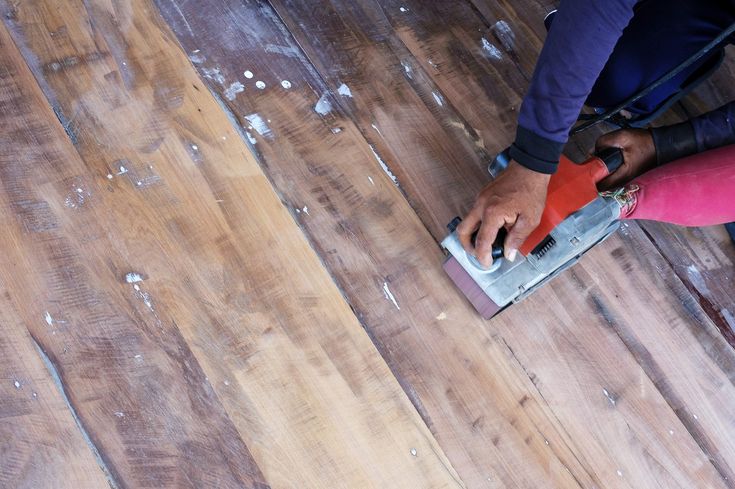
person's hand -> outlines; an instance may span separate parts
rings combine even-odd
[[[544,209],[550,175],[542,174],[526,168],[512,160],[507,169],[496,179],[485,187],[480,193],[472,209],[457,228],[458,237],[467,252],[474,254],[482,266],[489,267],[492,263],[492,247],[500,228],[505,227],[508,231],[504,246],[505,257],[511,261],[515,260],[518,249],[539,223]],[[472,241],[472,234],[479,229],[474,247]]]
[[[623,153],[624,162],[616,171],[598,183],[598,189],[603,191],[624,186],[628,182],[656,166],[656,148],[650,131],[642,129],[622,129],[601,136],[596,143],[596,151],[606,148],[613,147],[620,148]]]

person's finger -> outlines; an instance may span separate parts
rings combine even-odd
[[[500,228],[505,224],[505,220],[497,210],[491,208],[486,210],[477,237],[475,249],[475,256],[483,267],[488,268],[493,263],[492,254],[492,247]]]
[[[510,227],[504,243],[504,252],[505,258],[511,261],[515,260],[519,249],[529,236],[539,224],[537,220],[531,220],[522,215],[519,216],[514,225]]]
[[[627,138],[627,134],[622,130],[619,130],[609,133],[603,135],[598,138],[595,144],[595,151],[599,151],[606,148],[615,147],[623,149],[626,145]]]
[[[482,209],[477,206],[471,210],[458,226],[456,230],[460,242],[465,250],[470,253],[474,253],[474,246],[472,242],[472,236],[481,224],[482,216]]]

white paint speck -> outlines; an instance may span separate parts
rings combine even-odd
[[[500,20],[493,25],[492,29],[496,36],[500,41],[504,48],[508,51],[513,51],[515,47],[515,34],[507,22],[503,20]]]
[[[696,420],[697,420],[699,419],[697,415],[695,414],[693,414],[693,418]]]
[[[255,145],[256,143],[257,145],[257,141],[249,131],[246,131],[246,136],[251,144]]]
[[[544,441],[547,446],[550,444],[548,440],[546,438]]]
[[[669,434],[673,436],[674,435],[674,431],[673,430],[669,430]]]
[[[256,86],[257,88],[262,90],[266,88],[266,86],[265,82],[258,80],[260,81],[256,81]]]
[[[114,413],[114,414],[116,417],[121,418],[125,416],[126,415],[122,412],[118,412],[120,411]]]
[[[203,55],[199,54],[198,51],[194,53],[192,53],[189,57],[189,59],[195,64],[200,64],[204,63],[206,59]]]
[[[314,108],[315,112],[323,116],[326,115],[332,111],[332,107],[331,103],[328,98],[328,94],[324,93],[320,98]]]
[[[52,325],[54,320],[53,319],[49,312],[47,311],[45,314],[45,319],[46,323],[50,326]]]
[[[721,310],[721,314],[729,326],[732,331],[735,332],[735,317],[728,309],[724,308]]]
[[[15,380],[14,383],[14,385],[16,389],[20,389],[21,387],[21,383],[17,380]]]
[[[417,450],[415,448],[411,448],[410,452],[412,456],[417,457]]]
[[[309,214],[308,207],[306,206],[304,206],[302,210],[302,212],[303,212],[308,215]]]
[[[608,391],[604,388],[602,390],[604,395],[608,400],[612,406],[615,406],[616,405],[616,401],[614,397],[612,397]]]
[[[194,144],[193,145],[192,143],[191,148],[194,151],[198,151],[199,149],[198,145]]]
[[[500,50],[486,39],[483,36],[482,41],[482,48],[491,58],[500,60],[502,58],[502,54]]]
[[[143,277],[139,274],[134,272],[127,273],[125,278],[127,283],[134,283],[141,282],[143,281]]]
[[[140,286],[136,284],[133,288],[135,289],[133,290],[140,291]]]
[[[409,79],[413,79],[412,71],[412,67],[405,61],[401,61],[402,65],[404,69],[405,74]]]
[[[224,384],[225,386],[229,386],[230,384],[229,380],[224,380]]]
[[[444,101],[442,95],[434,91],[432,94],[436,103],[440,106],[442,106],[444,105]]]
[[[285,89],[287,90],[291,88],[292,86],[291,82],[287,80],[283,80],[282,82],[281,80],[281,86]]]
[[[438,321],[442,321],[447,319],[447,315],[445,312],[441,312],[440,314],[436,316],[436,320]]]
[[[390,290],[388,285],[387,282],[384,282],[383,287],[383,291],[386,298],[387,299],[392,302],[397,309],[400,310],[399,304],[398,303],[396,299]]]
[[[695,265],[689,265],[687,268],[687,273],[688,277],[692,284],[697,290],[701,294],[706,297],[710,297],[710,292],[708,288],[705,280],[703,276]]]
[[[399,188],[399,183],[396,176],[394,175],[385,163],[380,157],[373,146],[371,144],[370,147],[376,159],[380,165],[382,169],[386,174],[393,182]]]
[[[617,470],[617,474],[619,477],[623,477],[623,474],[621,470]]]
[[[262,136],[271,138],[273,136],[267,122],[258,113],[254,113],[244,117],[250,123],[252,128]]]
[[[37,398],[38,396],[36,392],[32,392],[32,396],[33,398]]]
[[[231,101],[235,100],[238,94],[244,92],[245,87],[240,81],[235,81],[225,90],[224,94],[227,99]]]
[[[134,359],[139,360],[143,359],[141,354],[136,354],[135,356],[134,354]]]
[[[248,70],[243,73],[243,74],[247,79],[251,79],[255,76],[254,75],[251,71]]]
[[[369,181],[372,185],[375,185],[373,178],[370,176],[367,177]]]
[[[213,67],[215,68],[203,68],[202,72],[205,78],[212,80],[221,85],[225,85],[225,77],[221,73],[219,68]]]
[[[346,84],[342,83],[338,89],[338,92],[341,96],[348,97],[352,98],[352,93],[350,89]]]
[[[342,128],[336,127],[335,128],[331,128],[331,132],[335,134],[340,134],[338,133],[342,132]]]
[[[83,193],[83,189],[82,188],[78,188],[76,189],[77,193]]]
[[[382,134],[379,129],[375,123],[372,123],[371,126],[382,138]]]
[[[410,10],[404,7],[400,7],[399,10],[403,13],[405,13],[409,11]]]
[[[124,166],[121,165],[119,168],[119,173],[118,171],[117,175],[121,175],[127,173],[128,171],[128,169]]]
[[[115,177],[111,174],[107,174],[107,179],[109,180],[111,180]]]

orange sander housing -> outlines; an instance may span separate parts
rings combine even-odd
[[[582,164],[575,164],[565,156],[561,158],[557,171],[550,180],[545,208],[541,222],[519,249],[520,254],[513,263],[502,257],[502,242],[506,233],[500,233],[493,248],[493,256],[497,257],[490,269],[484,269],[474,256],[465,251],[456,235],[456,227],[462,219],[456,218],[448,225],[450,233],[441,243],[449,254],[443,268],[482,316],[487,320],[509,305],[519,301],[572,265],[588,250],[606,238],[618,228],[622,205],[614,198],[598,194],[596,184],[618,168],[623,162],[622,152],[616,148],[610,148],[595,155]]]

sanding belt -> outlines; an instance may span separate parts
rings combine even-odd
[[[735,144],[696,154],[658,167],[635,179],[626,186],[623,196],[628,201],[621,217],[625,219],[640,219],[666,222],[686,226],[703,226],[723,224],[735,221]]]

